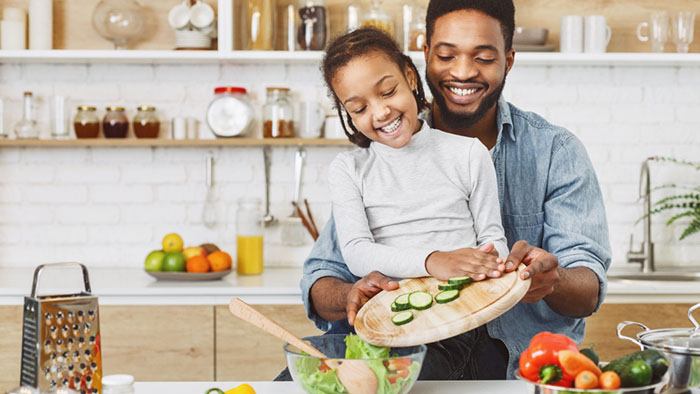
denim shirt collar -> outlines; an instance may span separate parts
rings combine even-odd
[[[516,142],[516,137],[513,125],[510,106],[503,95],[501,95],[497,103],[497,121],[498,133],[496,146],[500,145],[502,135],[505,131],[512,141]],[[431,128],[434,128],[432,114],[431,106],[427,106],[429,107],[420,113],[420,118],[426,121]]]

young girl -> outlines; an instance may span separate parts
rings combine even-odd
[[[478,280],[485,278],[484,263],[498,260],[489,244],[493,244],[499,256],[506,258],[508,251],[501,222],[496,175],[489,153],[478,139],[454,135],[431,128],[417,116],[427,105],[417,70],[409,57],[403,54],[390,36],[375,28],[362,28],[335,39],[328,48],[322,66],[325,82],[332,96],[348,139],[361,148],[339,154],[330,165],[329,170],[333,214],[342,255],[351,272],[358,276],[364,276],[375,270],[392,277],[406,278],[432,275],[439,279],[466,275]]]

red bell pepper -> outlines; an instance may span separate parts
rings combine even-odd
[[[541,332],[532,338],[530,345],[520,356],[519,364],[521,376],[531,381],[565,387],[571,387],[575,377],[571,376],[564,372],[559,362],[558,353],[561,350],[570,350],[578,352],[578,346],[573,340],[564,335],[547,332]]]

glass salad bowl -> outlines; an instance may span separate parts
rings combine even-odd
[[[317,393],[342,394],[347,393],[346,386],[365,385],[376,377],[376,382],[369,383],[377,385],[376,393],[389,394],[399,394],[408,393],[417,379],[423,363],[427,347],[423,345],[400,348],[384,348],[371,345],[363,341],[355,335],[332,334],[302,338],[330,358],[325,359],[298,352],[292,345],[286,344],[284,348],[289,369],[293,379],[309,394]]]

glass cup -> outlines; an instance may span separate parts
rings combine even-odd
[[[652,52],[656,53],[660,53],[664,51],[664,46],[668,39],[668,35],[669,25],[667,12],[663,11],[657,11],[650,13],[649,22],[645,21],[640,23],[637,28],[637,36],[640,41],[645,42],[649,41],[651,44]],[[647,34],[642,34],[642,29],[647,29]]]
[[[681,11],[672,15],[672,31],[673,41],[676,45],[677,51],[679,53],[688,53],[689,47],[693,40],[694,30],[694,23],[695,13],[688,11]]]

